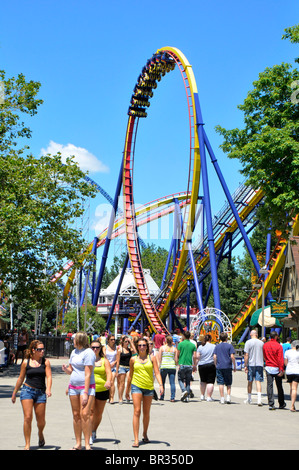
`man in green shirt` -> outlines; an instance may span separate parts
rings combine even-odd
[[[183,340],[179,343],[177,347],[179,356],[178,362],[179,366],[178,375],[178,381],[182,392],[181,401],[189,402],[190,388],[190,383],[192,379],[192,372],[196,371],[197,360],[196,347],[194,343],[190,342],[190,331],[183,331]]]

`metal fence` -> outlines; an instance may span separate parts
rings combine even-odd
[[[69,357],[73,347],[72,341],[66,340],[66,337],[58,337],[52,336],[40,335],[36,338],[41,341],[42,341],[45,347],[45,353],[47,357]]]

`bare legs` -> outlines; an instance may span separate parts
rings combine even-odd
[[[297,393],[298,383],[293,381],[291,384],[290,390],[291,400],[291,406],[290,410],[293,411],[295,411],[295,404],[297,396]]]
[[[224,403],[224,388],[225,386],[223,385],[219,385],[219,391],[221,399],[221,403]],[[228,400],[229,400],[228,396],[229,398],[231,394],[231,385],[227,385],[226,387],[227,389],[227,396]]]
[[[21,401],[23,410],[24,418],[24,424],[23,428],[25,441],[25,450],[29,450],[30,446],[31,432],[32,428],[33,410],[34,410],[36,418],[38,430],[38,436],[40,441],[44,440],[43,439],[43,432],[46,423],[45,418],[46,404],[44,403],[34,404],[32,399],[26,399]]]
[[[134,410],[133,419],[133,426],[134,442],[133,447],[139,447],[139,430],[141,411],[141,406],[143,413],[143,440],[148,442],[148,437],[147,433],[149,425],[150,419],[150,409],[152,400],[152,396],[144,396],[140,393],[133,393],[132,396]]]
[[[82,431],[84,436],[85,444],[85,450],[91,450],[90,444],[91,428],[91,409],[94,403],[94,396],[89,396],[87,404],[85,407],[82,407],[80,394],[74,396],[70,396],[70,400],[73,414],[73,424],[75,436],[76,444],[74,448],[81,449],[81,445]]]
[[[117,379],[118,390],[119,402],[122,403],[123,401],[123,393],[124,395],[126,376],[127,378],[128,373],[121,373],[123,374],[118,374]]]
[[[213,392],[214,388],[214,384],[211,383],[201,382],[200,386],[201,390],[201,395],[204,396],[205,396],[205,392],[207,392],[207,398],[211,399],[212,397]]]
[[[109,390],[109,401],[110,403],[114,403],[115,386],[115,372],[112,372],[111,386]]]
[[[95,399],[92,407],[91,414],[92,427],[92,431],[96,431],[102,420],[103,412],[106,404],[106,400],[99,400]]]

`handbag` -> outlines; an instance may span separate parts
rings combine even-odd
[[[158,400],[158,396],[156,391],[154,388],[154,392],[153,396],[154,400],[158,401],[156,400]]]

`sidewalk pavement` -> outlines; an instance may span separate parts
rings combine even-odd
[[[192,390],[195,396],[187,403],[180,401],[181,392],[177,383],[175,403],[170,402],[170,388],[167,380],[164,401],[153,401],[149,431],[150,443],[144,444],[142,440],[142,416],[140,430],[140,444],[139,449],[132,448],[133,440],[132,420],[133,416],[132,402],[120,405],[117,401],[113,404],[106,403],[102,421],[97,433],[97,438],[93,446],[93,450],[109,451],[116,455],[122,451],[130,451],[130,455],[136,455],[136,452],[145,450],[154,455],[158,453],[172,453],[178,451],[213,450],[299,450],[298,425],[299,414],[290,412],[289,384],[284,380],[283,384],[287,406],[284,410],[270,411],[267,404],[266,381],[264,381],[262,389],[264,407],[258,407],[255,385],[253,387],[253,405],[245,405],[247,381],[245,371],[238,371],[233,374],[232,404],[220,405],[218,388],[216,384],[212,402],[200,401],[200,394],[198,373],[193,374],[195,379],[192,383]],[[69,450],[75,444],[72,421],[72,415],[69,400],[65,393],[70,378],[62,372],[61,365],[68,362],[67,358],[50,358],[53,376],[52,396],[47,401],[45,437],[46,445],[39,450]],[[0,374],[0,403],[1,429],[0,450],[20,450],[24,449],[23,424],[23,416],[19,395],[15,404],[11,403],[11,397],[20,369],[20,365],[12,365]],[[34,416],[31,442],[32,450],[38,449],[36,421]],[[117,390],[115,399],[118,400]]]

